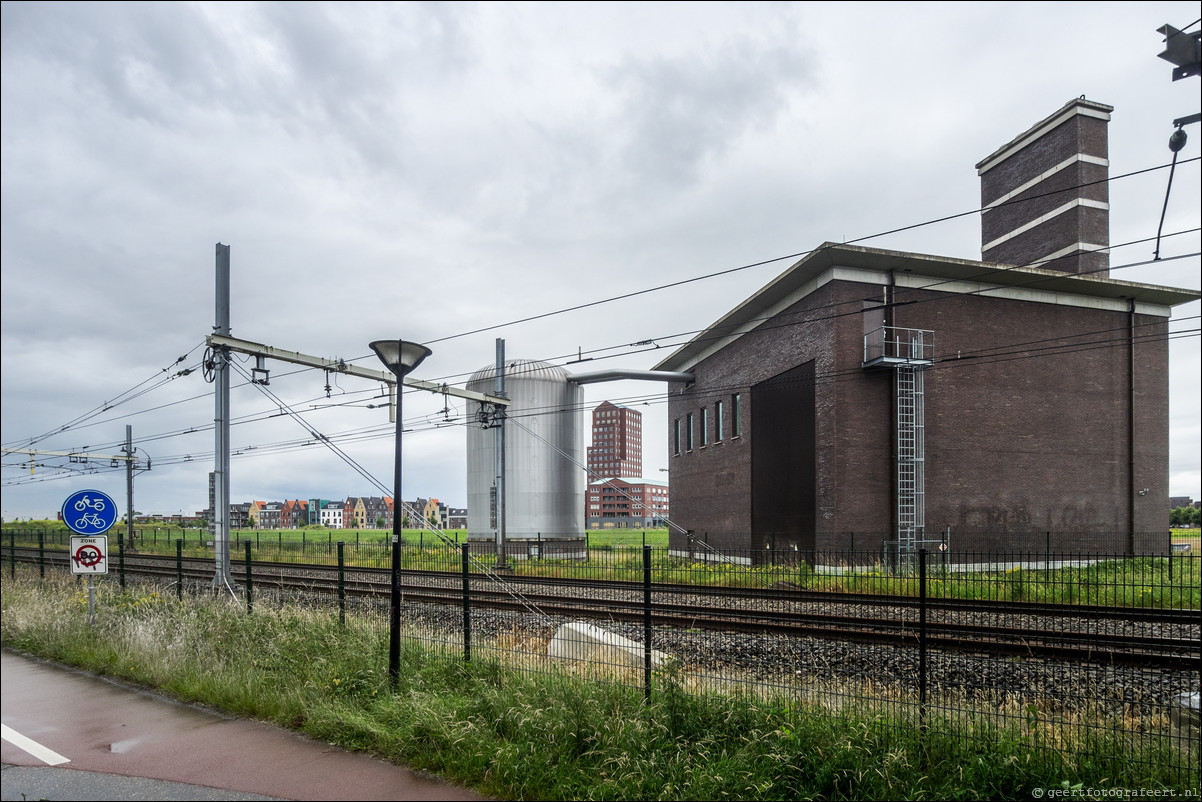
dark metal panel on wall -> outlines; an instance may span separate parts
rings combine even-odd
[[[815,362],[809,361],[755,385],[751,388],[752,502],[753,545],[783,549],[794,548],[806,554],[814,552],[816,536],[816,449]]]

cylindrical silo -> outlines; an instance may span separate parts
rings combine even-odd
[[[527,553],[527,547],[514,541],[543,541],[550,548],[554,541],[583,540],[586,485],[582,414],[583,391],[562,368],[538,361],[526,360],[505,360],[505,391],[512,403],[508,408],[505,435],[505,513],[507,552]],[[497,534],[492,517],[492,489],[496,481],[496,444],[494,431],[470,424],[467,433],[468,541],[493,540]],[[496,391],[496,365],[475,372],[466,385],[468,390],[490,394]]]

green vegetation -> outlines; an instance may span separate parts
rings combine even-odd
[[[1192,506],[1188,507],[1179,507],[1171,510],[1169,522],[1171,527],[1176,528],[1184,527],[1198,529],[1202,522],[1202,509]]]
[[[1202,548],[1195,539],[1191,551],[1173,556],[1120,559],[1048,569],[1037,563],[1003,563],[970,571],[945,568],[933,554],[928,565],[927,594],[934,598],[1202,609]],[[701,562],[667,554],[667,530],[589,530],[587,559],[536,558],[510,561],[515,575],[572,578],[597,578],[642,582],[643,574],[642,538],[653,548],[652,582],[752,588],[789,588],[846,593],[919,595],[919,580],[913,571],[897,571],[882,565],[827,565],[816,569],[803,561],[750,566],[731,562]],[[330,530],[318,527],[292,530],[241,530],[234,532],[230,555],[237,561],[244,559],[246,542],[251,544],[251,560],[336,564],[338,541],[345,541],[344,558],[347,566],[389,567],[391,532],[378,530]],[[427,530],[404,530],[401,564],[402,569],[459,571],[461,562],[457,546],[467,541],[463,529],[446,532],[447,540]],[[143,528],[136,543],[139,552],[174,555],[176,539],[183,541],[185,557],[211,558],[213,553],[207,531],[195,530],[164,532]],[[2,546],[7,547],[14,532],[17,546],[37,546],[39,534],[23,524],[6,528]],[[59,530],[42,530],[47,549],[64,549],[69,533],[57,523]],[[473,571],[493,564],[491,558],[481,555]]]
[[[387,633],[381,625],[352,617],[341,627],[336,614],[264,605],[249,617],[238,604],[221,599],[188,599],[183,603],[147,590],[121,590],[111,581],[98,584],[96,626],[89,627],[86,596],[71,579],[35,580],[25,572],[3,582],[0,636],[4,645],[165,692],[177,698],[298,729],[312,737],[428,771],[502,799],[1030,799],[1035,789],[1180,788],[1165,767],[1199,759],[1166,751],[1159,737],[1109,729],[1101,719],[1071,730],[1044,731],[1021,718],[1007,727],[978,721],[927,719],[925,732],[915,722],[862,712],[850,696],[843,710],[818,709],[795,699],[685,694],[674,672],[657,674],[650,701],[629,685],[593,681],[566,669],[518,672],[481,641],[481,652],[498,656],[465,663],[453,656],[429,652],[414,644],[403,649],[400,685],[393,691],[386,682]]]

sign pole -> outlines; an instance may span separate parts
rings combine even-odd
[[[69,538],[69,557],[72,574],[88,574],[88,604],[89,626],[95,626],[95,592],[93,578],[94,574],[108,574],[108,538],[104,533],[113,527],[118,515],[116,505],[107,494],[94,490],[83,490],[70,495],[64,502],[61,509],[61,517],[66,526],[75,534]]]

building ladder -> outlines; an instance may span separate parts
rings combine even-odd
[[[934,332],[929,330],[884,326],[865,334],[862,368],[888,367],[893,370],[895,409],[896,540],[892,542],[895,548],[898,567],[911,568],[923,541],[925,525],[925,428],[924,369],[933,364]]]
[[[896,494],[899,561],[907,563],[917,554],[917,543],[922,540],[925,523],[925,447],[924,372],[921,366],[909,364],[895,365],[894,375],[896,394],[896,474],[897,490]]]

